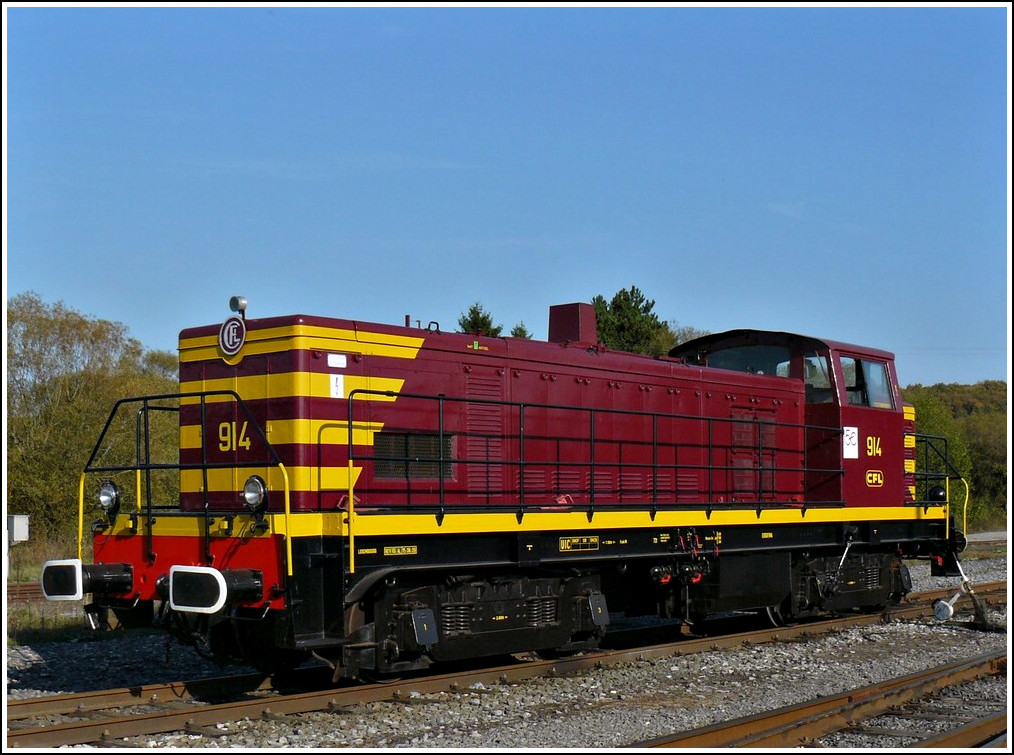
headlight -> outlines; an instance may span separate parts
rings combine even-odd
[[[117,486],[111,481],[104,481],[100,486],[98,496],[98,505],[101,510],[105,512],[108,517],[112,518],[116,516],[120,505],[120,495]]]
[[[243,497],[245,505],[254,513],[259,513],[263,511],[266,506],[267,487],[263,479],[256,474],[248,478],[244,486]]]

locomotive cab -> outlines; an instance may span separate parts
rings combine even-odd
[[[805,421],[814,467],[833,469],[842,464],[842,472],[811,474],[807,484],[807,501],[839,501],[866,506],[888,506],[905,497],[905,416],[895,372],[893,355],[888,352],[779,332],[741,330],[701,337],[671,349],[669,356],[706,367],[772,375],[803,381],[805,388]]]
[[[900,556],[932,556],[934,565],[962,550],[964,539],[949,515],[917,525],[886,514],[903,504],[909,511],[947,505],[947,494],[940,484],[954,475],[944,451],[940,452],[933,439],[915,433],[914,408],[903,403],[891,352],[785,333],[742,330],[705,336],[675,347],[668,356],[699,366],[798,379],[804,384],[807,457],[805,479],[807,505],[839,506],[843,512],[838,530],[820,549],[818,537],[806,560],[798,552],[790,556],[788,587],[795,593],[767,608],[777,619],[859,607],[881,606],[904,595],[910,588],[910,580]],[[916,472],[916,458],[930,458],[927,445],[940,463],[935,469]],[[710,598],[701,601],[711,609],[720,602]],[[719,585],[712,592],[717,595],[730,589]],[[778,577],[771,586],[785,586]]]

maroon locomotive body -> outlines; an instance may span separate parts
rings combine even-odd
[[[904,558],[953,558],[960,544],[947,499],[948,467],[918,468],[924,438],[915,433],[913,409],[902,401],[891,353],[782,332],[741,330],[701,337],[657,358],[608,350],[597,341],[591,304],[554,306],[547,343],[299,315],[251,320],[242,312],[219,325],[184,330],[180,337],[180,396],[142,397],[126,403],[141,415],[178,410],[179,455],[170,465],[139,451],[133,463],[113,466],[90,462],[85,475],[128,480],[115,511],[93,527],[94,565],[71,560],[50,565],[50,597],[94,593],[96,610],[111,608],[128,624],[161,623],[224,657],[240,656],[266,667],[296,663],[313,654],[333,661],[337,675],[402,671],[449,659],[528,650],[567,652],[595,646],[607,630],[610,612],[659,615],[697,624],[718,611],[757,610],[779,621],[886,605],[910,589]],[[152,481],[162,471],[175,475],[176,488]]]

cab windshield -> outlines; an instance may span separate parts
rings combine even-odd
[[[739,346],[717,349],[708,353],[707,362],[708,367],[739,371],[753,374],[802,379],[805,385],[806,404],[833,403],[834,390],[828,354],[813,351],[805,354],[793,353],[787,346],[766,344]]]
[[[833,389],[828,357],[826,355],[814,353],[803,356],[803,379],[805,384],[806,398],[806,403],[812,404],[819,403],[831,403],[833,398]]]
[[[709,367],[732,370],[754,374],[776,375],[789,378],[789,366],[791,355],[788,348],[784,346],[763,344],[765,345],[748,345],[725,348],[708,353],[707,363]]]

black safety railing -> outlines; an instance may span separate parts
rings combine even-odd
[[[940,505],[940,500],[934,500],[933,487],[943,487],[950,501],[949,489],[951,481],[964,479],[961,474],[952,463],[949,456],[948,441],[945,437],[920,433],[910,433],[915,440],[914,469],[910,476],[914,484],[914,505]]]
[[[843,473],[841,466],[825,467],[809,463],[815,448],[832,444],[833,455],[822,449],[817,456],[839,462],[841,428],[796,424],[745,416],[722,418],[638,411],[356,389],[347,396],[349,462],[372,463],[372,472],[356,485],[358,504],[374,508],[404,505],[436,507],[441,514],[448,505],[467,503],[489,509],[515,508],[521,516],[526,508],[563,506],[593,510],[638,502],[655,510],[671,505],[697,504],[704,507],[842,506],[839,498],[816,499],[805,490],[812,480],[839,482]],[[385,422],[381,430],[373,430],[373,442],[357,449],[352,430],[369,428],[370,397],[395,397],[399,400],[398,426]],[[497,430],[470,428],[469,411],[476,406],[484,418],[496,415]],[[414,425],[403,420],[414,416]]]
[[[202,500],[203,528],[205,559],[211,564],[211,526],[217,517],[225,517],[231,522],[238,512],[242,491],[218,491],[221,500],[214,501],[209,476],[210,470],[277,467],[281,472],[284,488],[286,534],[290,515],[288,478],[281,460],[248,406],[234,390],[211,391],[152,395],[120,399],[112,408],[81,475],[79,490],[79,556],[83,544],[85,480],[88,475],[129,475],[133,478],[123,491],[133,489],[134,510],[123,514],[129,517],[131,532],[144,531],[146,558],[154,562],[153,527],[156,516],[192,516],[199,511],[181,507],[181,475],[188,471],[200,472],[202,481],[198,494]],[[209,456],[206,428],[209,402],[225,400],[239,409],[252,443],[260,450],[258,458],[243,460],[213,461]],[[188,401],[194,402],[199,416],[199,461],[183,461],[183,454],[195,449],[181,449],[179,439],[182,428],[178,418]],[[153,447],[175,456],[173,460],[153,460]],[[133,458],[126,458],[124,450],[131,445],[126,436],[133,433]],[[153,428],[163,416],[171,417],[172,421]]]

